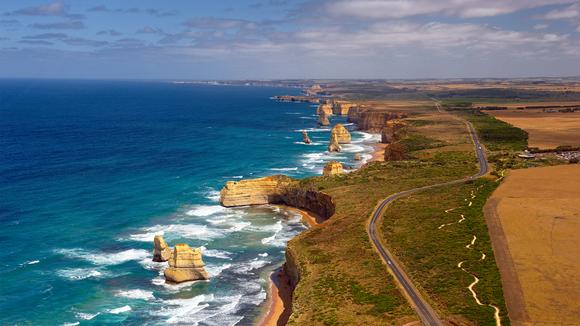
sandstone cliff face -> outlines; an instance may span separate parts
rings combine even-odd
[[[348,115],[349,109],[355,105],[353,103],[347,102],[338,101],[333,104],[332,109],[333,114],[338,115]]]
[[[288,246],[285,254],[286,260],[284,266],[284,270],[289,280],[291,288],[294,289],[298,285],[300,278],[301,273],[298,265],[295,258],[294,250],[292,246]]]
[[[331,152],[340,152],[342,149],[338,141],[337,135],[331,133],[331,138],[330,142],[328,146],[328,151]]]
[[[387,144],[395,142],[401,139],[403,135],[406,123],[399,119],[394,119],[386,122],[385,126],[381,132],[381,142]]]
[[[323,112],[326,116],[328,116],[332,115],[332,105],[330,104],[322,104],[318,106],[316,113],[320,116]]]
[[[316,214],[324,219],[328,218],[334,214],[335,207],[334,202],[330,196],[322,192],[310,190],[306,190],[296,187],[297,182],[288,177],[281,175],[249,180],[244,180],[237,182],[228,182],[224,188],[220,191],[220,203],[225,207],[268,204],[281,204],[307,210]]]
[[[336,136],[337,142],[340,144],[350,143],[351,141],[351,136],[348,130],[341,124],[337,124],[332,128],[331,133],[331,138],[334,136],[332,135]]]
[[[205,265],[202,260],[201,251],[199,248],[191,248],[186,244],[176,244],[169,260],[168,259],[169,267],[164,272],[165,277],[167,282],[178,283],[189,281],[202,280],[209,279],[209,276],[204,267]]]
[[[322,126],[326,126],[330,125],[330,122],[327,115],[323,112],[319,113],[318,124]]]
[[[171,250],[161,235],[156,235],[154,238],[154,246],[153,261],[156,262],[164,262],[169,260],[171,256],[172,251]]]
[[[280,202],[280,196],[290,185],[293,181],[290,177],[279,175],[261,178],[237,181],[228,181],[225,186],[220,192],[220,202],[223,206],[228,207],[250,205],[256,205]]]
[[[351,122],[357,124],[359,130],[377,133],[381,132],[385,124],[388,120],[395,119],[400,117],[400,115],[396,113],[387,111],[371,111],[367,108],[359,107],[354,107],[349,110],[348,117],[348,122]]]
[[[302,131],[303,141],[303,142],[307,144],[311,144],[312,142],[308,135],[308,133],[306,131]]]
[[[323,170],[323,175],[326,176],[331,176],[339,174],[343,174],[344,172],[342,164],[340,162],[332,161],[326,164]]]

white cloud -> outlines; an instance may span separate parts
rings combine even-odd
[[[543,30],[548,28],[550,26],[547,24],[537,24],[533,26],[533,29],[538,30]]]
[[[380,19],[383,18],[400,18],[420,15],[435,14],[440,14],[465,18],[487,17],[510,13],[520,10],[558,4],[569,4],[575,2],[571,0],[484,0],[439,0],[435,1],[429,0],[336,0],[326,2],[324,7],[328,13],[337,16]]]
[[[562,9],[557,9],[550,11],[542,17],[545,19],[552,20],[571,19],[576,18],[580,16],[580,7],[577,3]]]

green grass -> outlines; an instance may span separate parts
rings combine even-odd
[[[457,321],[466,319],[477,325],[494,325],[493,315],[494,311],[491,307],[477,305],[467,288],[474,278],[457,267],[460,261],[466,262],[462,265],[481,280],[474,288],[483,303],[492,303],[500,308],[503,325],[509,324],[502,291],[499,272],[496,266],[482,210],[484,204],[498,184],[493,180],[481,179],[476,181],[427,191],[398,200],[386,210],[381,230],[386,243],[402,263],[410,276],[432,300],[436,308],[442,315],[451,316]],[[473,251],[465,247],[472,240],[473,235],[478,236]],[[461,213],[467,218],[461,223],[457,223]],[[447,223],[455,223],[439,229],[439,226]],[[486,260],[480,260],[482,252],[486,254]],[[457,208],[448,214],[444,211],[451,208]],[[469,198],[472,191],[477,196],[473,199]],[[468,206],[469,201],[473,202],[472,206]]]
[[[454,111],[459,115],[472,123],[480,139],[490,151],[521,151],[527,148],[527,143],[528,137],[527,133],[523,130],[513,126],[494,117],[476,110],[462,110],[460,111]]]
[[[432,138],[419,134],[410,134],[397,142],[405,147],[406,151],[411,152],[426,149],[441,147],[445,145],[444,143],[436,139]]]

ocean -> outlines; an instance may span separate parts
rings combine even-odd
[[[307,103],[280,103],[270,99],[273,95],[300,94],[298,89],[266,87],[221,86],[141,81],[0,80],[0,324],[41,325],[89,325],[112,324],[137,325],[177,324],[196,325],[246,325],[254,323],[265,307],[268,274],[283,263],[286,242],[305,228],[297,214],[271,206],[224,208],[219,205],[219,190],[227,180],[238,180],[282,173],[297,178],[320,175],[325,162],[335,159],[354,166],[353,155],[360,152],[367,159],[378,136],[353,131],[353,144],[345,145],[343,153],[326,153],[330,129],[316,127],[315,106]],[[175,285],[165,284],[162,272],[167,263],[152,263],[152,241],[155,234],[162,234],[170,246],[180,242],[201,248],[211,280]],[[301,130],[308,130],[313,144],[302,144]],[[345,123],[345,117],[334,117],[330,123]]]

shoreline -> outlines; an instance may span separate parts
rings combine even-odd
[[[259,320],[258,326],[269,326],[286,325],[292,311],[292,294],[293,290],[284,269],[284,264],[270,274],[269,279],[268,293],[266,303],[266,308]],[[302,221],[308,228],[312,228],[321,224],[320,217],[308,211],[285,205],[275,205],[276,207],[300,214],[302,217]]]
[[[258,326],[279,326],[286,325],[292,311],[292,294],[293,290],[285,273],[284,264],[270,274],[269,279],[268,293],[266,301],[266,309],[259,319]],[[319,216],[311,212],[286,205],[274,205],[277,207],[300,214],[302,217],[302,222],[309,228],[316,227],[324,223]],[[373,145],[372,158],[367,161],[367,163],[378,161],[383,161],[384,151],[386,144],[378,143]]]

